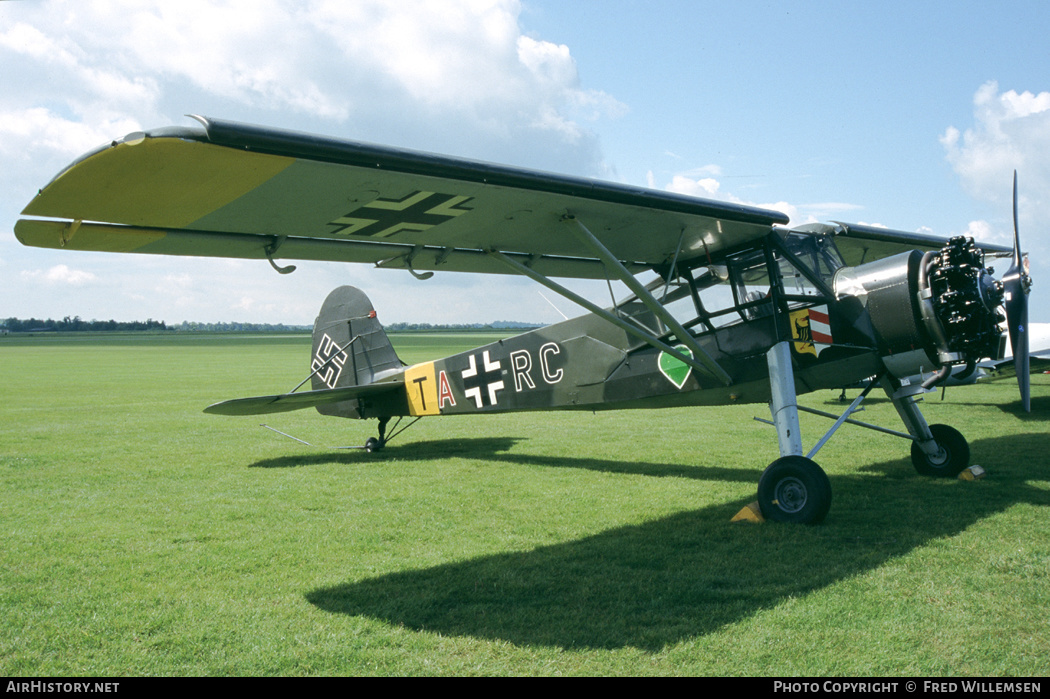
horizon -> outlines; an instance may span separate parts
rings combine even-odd
[[[424,283],[403,272],[347,264],[298,262],[298,272],[281,278],[263,261],[56,252],[22,247],[10,231],[30,198],[67,165],[97,145],[143,129],[187,124],[189,113],[606,181],[782,211],[794,225],[830,219],[1007,244],[1012,240],[1011,172],[1018,169],[1020,228],[1034,276],[1033,320],[1050,320],[1038,301],[1041,280],[1050,274],[1050,64],[1040,33],[1050,19],[1050,6],[896,2],[879,5],[637,2],[617,0],[597,5],[549,0],[449,0],[442,2],[355,3],[204,0],[193,5],[143,0],[129,6],[60,0],[0,2],[0,151],[0,297],[5,299],[0,316],[52,316],[71,311],[83,317],[219,320],[237,315],[251,322],[288,322],[311,318],[329,290],[346,282],[361,287],[391,322],[461,322],[514,316],[545,325],[577,312],[564,300],[553,309],[533,281],[518,277],[439,273]],[[609,300],[605,283],[572,281],[569,288],[591,299]]]

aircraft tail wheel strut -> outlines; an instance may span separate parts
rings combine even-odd
[[[403,419],[400,415],[391,428],[391,433],[389,437],[386,436],[387,425],[391,418],[389,417],[380,418],[379,425],[379,434],[378,438],[373,437],[366,440],[364,447],[367,452],[372,453],[380,450],[396,437],[423,418],[417,417],[398,429]]]

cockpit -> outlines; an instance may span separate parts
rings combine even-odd
[[[672,268],[653,270],[660,275],[648,284],[647,288],[684,327],[698,334],[731,324],[750,322],[772,317],[777,299],[783,304],[783,310],[791,310],[834,298],[832,283],[835,272],[846,265],[829,235],[815,231],[778,229],[767,239],[719,257],[717,261],[691,265],[679,264]],[[655,317],[633,296],[616,305],[616,313],[652,330]]]

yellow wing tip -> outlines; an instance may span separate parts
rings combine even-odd
[[[14,226],[15,237],[24,245],[32,247],[86,251],[121,252],[134,252],[165,237],[165,232],[134,227],[115,226],[100,224],[85,224],[78,220],[72,221],[61,221],[21,219]]]

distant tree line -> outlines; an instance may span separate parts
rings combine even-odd
[[[120,322],[113,320],[103,321],[95,320],[85,321],[78,316],[72,317],[68,316],[60,320],[48,319],[44,320],[33,318],[27,319],[9,318],[0,320],[0,329],[13,333],[24,332],[199,332],[223,332],[227,333],[246,332],[309,332],[312,326],[298,325],[247,323],[234,322],[220,323],[184,322],[172,325],[151,319],[143,321]]]
[[[135,331],[167,331],[171,329],[162,321],[157,321],[150,319],[144,321],[118,322],[114,320],[103,321],[95,320],[86,321],[78,316],[71,317],[67,316],[60,320],[48,319],[44,320],[33,318],[28,319],[8,318],[0,322],[0,326],[10,332],[80,332]]]
[[[488,324],[477,323],[469,324],[447,324],[413,323],[398,322],[383,326],[389,332],[415,332],[438,331],[461,332],[474,332],[497,331],[512,329],[517,330],[525,330],[540,327],[534,324],[511,321],[498,321]]]
[[[310,332],[313,328],[308,325],[294,325],[234,322],[206,323],[185,321],[171,325],[151,319],[144,321],[120,322],[113,320],[104,321],[94,320],[86,321],[77,316],[71,317],[67,316],[60,320],[22,319],[14,318],[0,319],[0,330],[13,333],[26,332],[147,332],[235,333],[243,332],[266,333]],[[488,324],[477,323],[467,324],[394,323],[384,327],[390,332],[477,332],[533,329],[538,325],[513,321],[498,321]]]
[[[244,332],[267,333],[298,332],[312,332],[312,326],[304,325],[270,324],[237,322],[205,323],[184,321],[171,327],[177,332],[220,332],[229,333]]]

